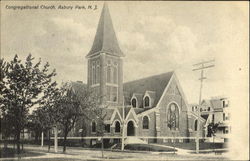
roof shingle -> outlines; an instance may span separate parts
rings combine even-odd
[[[86,57],[89,57],[96,54],[97,53],[104,52],[111,55],[118,56],[124,56],[124,55],[119,46],[118,42],[114,29],[108,7],[106,3],[105,2],[102,11],[101,16],[99,20],[98,26],[93,44],[91,49],[87,55]]]
[[[165,73],[158,75],[153,76],[137,80],[125,83],[123,84],[125,98],[126,102],[126,105],[130,105],[130,101],[129,97],[131,98],[134,92],[135,93],[140,93],[145,94],[145,93],[147,90],[155,92],[155,99],[154,103],[152,107],[156,106],[159,100],[162,95],[164,90],[168,84],[174,72],[172,70],[171,72]]]

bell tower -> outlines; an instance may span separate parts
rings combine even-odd
[[[107,104],[113,106],[118,105],[122,105],[123,101],[123,59],[124,55],[119,46],[117,38],[114,29],[108,7],[106,3],[104,4],[99,21],[94,41],[91,49],[86,57],[88,60],[88,86],[92,88],[100,97],[100,102],[103,106]]]

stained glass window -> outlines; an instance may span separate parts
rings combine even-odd
[[[170,129],[171,130],[178,130],[179,126],[179,111],[178,106],[174,103],[172,103],[172,105],[171,103],[167,109],[167,125]]]

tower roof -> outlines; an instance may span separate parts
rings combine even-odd
[[[114,29],[108,7],[106,3],[105,2],[102,11],[101,16],[99,20],[98,26],[95,37],[92,47],[90,51],[87,55],[86,57],[90,57],[98,53],[103,52],[104,52],[111,55],[118,56],[124,56],[119,46],[118,42]]]

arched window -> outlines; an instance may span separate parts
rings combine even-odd
[[[92,85],[95,84],[96,80],[96,74],[95,61],[93,61],[92,66]]]
[[[194,125],[194,131],[197,131],[198,127],[198,120],[195,120]]]
[[[150,100],[148,96],[146,96],[144,100],[144,105],[145,107],[149,107],[150,105]]]
[[[118,121],[116,121],[115,126],[115,132],[118,133],[120,132],[120,122]]]
[[[136,103],[137,105],[136,99],[134,97],[132,100],[132,107],[136,108],[137,107]]]
[[[143,129],[149,129],[149,120],[148,116],[144,116],[143,119]]]
[[[194,111],[194,106],[192,106],[192,111]]]
[[[113,68],[113,83],[116,84],[117,84],[118,80],[118,73],[117,66],[116,64]]]
[[[111,74],[112,72],[111,69],[112,71],[111,67],[111,63],[112,62],[108,61],[107,68],[107,82],[110,83],[111,83]]]
[[[208,111],[210,111],[210,107],[208,107]]]
[[[96,83],[95,81],[96,84],[100,83],[100,66],[99,61],[97,61],[96,66],[96,74],[95,72],[96,76]]]
[[[170,129],[171,130],[178,130],[179,126],[179,111],[178,107],[175,103],[171,103],[167,109],[167,125]]]
[[[96,132],[96,122],[93,121],[91,125],[92,127],[92,132]]]

